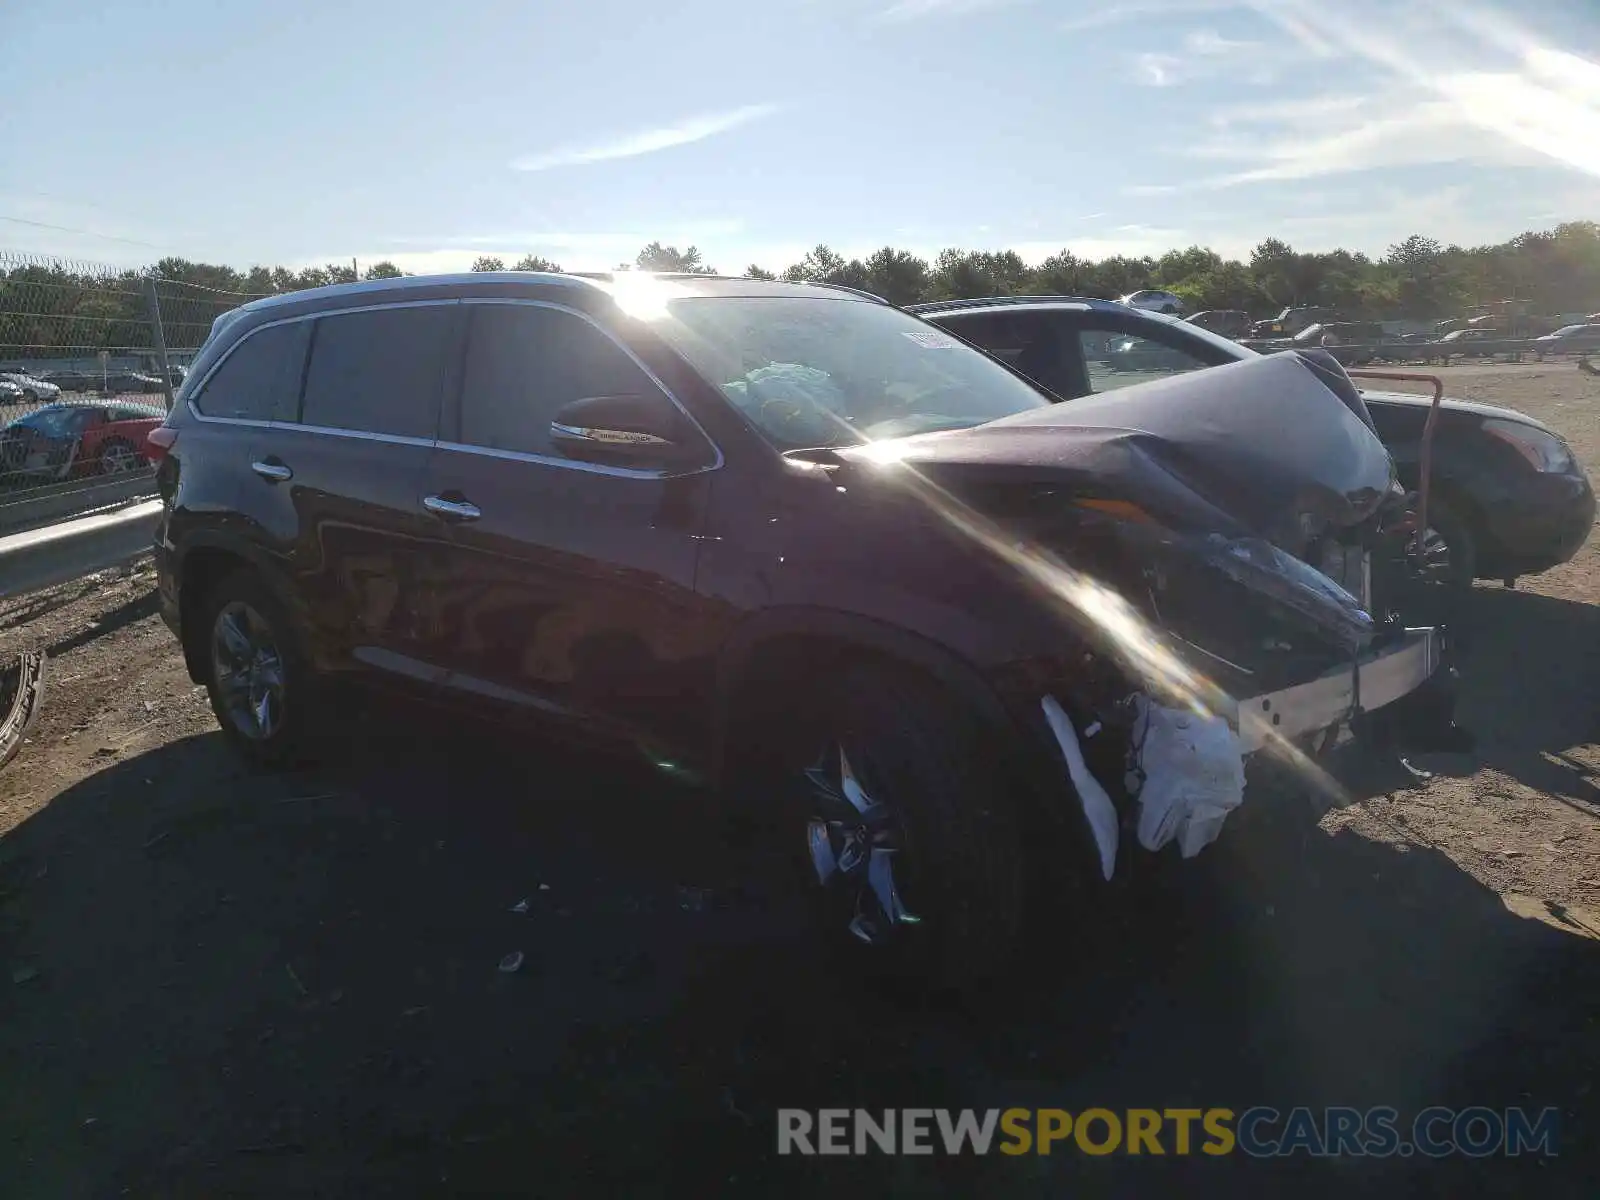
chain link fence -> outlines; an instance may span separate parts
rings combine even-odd
[[[256,298],[100,264],[0,251],[0,535],[151,491],[153,470],[144,452],[146,434],[164,419],[194,357],[218,315]]]

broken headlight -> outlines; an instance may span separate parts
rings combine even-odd
[[[1261,539],[1228,539],[1213,534],[1205,539],[1205,558],[1210,565],[1239,584],[1284,605],[1332,637],[1344,649],[1356,652],[1370,643],[1376,630],[1374,620],[1358,598],[1317,569]]]
[[[1122,542],[1146,571],[1160,573],[1160,564],[1169,556],[1211,569],[1317,630],[1342,650],[1355,653],[1371,643],[1377,628],[1364,600],[1316,568],[1258,537],[1230,538],[1220,534],[1199,535],[1174,533],[1137,505],[1119,500],[1079,499],[1076,505],[1110,518]],[[1366,579],[1364,554],[1352,566],[1358,580]]]

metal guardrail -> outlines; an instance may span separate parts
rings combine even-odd
[[[69,518],[90,515],[102,509],[153,496],[156,489],[154,471],[146,471],[105,480],[73,481],[15,493],[0,492],[0,536],[34,529]]]
[[[0,537],[0,599],[42,590],[131,560],[150,550],[162,507],[160,500],[148,500],[100,513]]]

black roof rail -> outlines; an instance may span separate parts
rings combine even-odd
[[[926,302],[905,306],[905,311],[914,312],[1039,303],[1058,303],[1065,302],[1107,304],[1117,303],[1099,298],[1076,295],[1006,295],[1000,296],[967,298],[944,301]]]

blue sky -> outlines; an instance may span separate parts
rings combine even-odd
[[[1236,256],[1267,235],[1309,250],[1341,245],[1376,252],[1413,231],[1469,245],[1600,213],[1600,11],[1594,0],[1491,3],[1420,0],[736,0],[520,0],[274,0],[8,0],[0,14],[0,39],[14,68],[0,111],[0,247],[129,264],[170,253],[236,265],[391,259],[409,271],[458,269],[480,254],[541,253],[575,269],[612,267],[650,239],[700,246],[711,264],[734,273],[753,262],[779,270],[819,241],[853,255],[887,243],[916,250],[1014,248],[1033,261],[1065,246],[1088,256],[1153,253],[1198,242]]]

